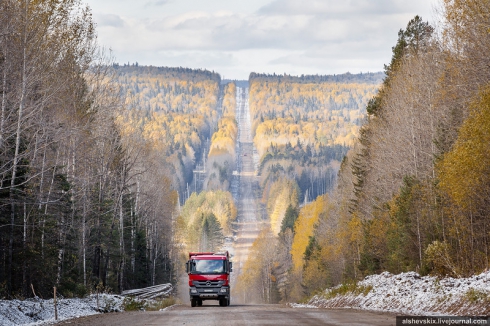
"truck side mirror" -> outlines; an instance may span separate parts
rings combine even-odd
[[[189,262],[190,261],[186,262],[186,273],[190,274],[189,273],[190,269]]]
[[[229,262],[229,272],[232,272],[232,262]]]

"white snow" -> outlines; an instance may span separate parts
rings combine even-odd
[[[53,299],[45,300],[34,298],[36,299],[18,300],[0,300],[0,325],[4,326],[29,325],[44,325],[56,323]],[[102,312],[118,312],[123,311],[122,304],[124,300],[123,296],[104,294],[99,294],[99,312],[97,309],[97,295],[92,295],[86,298],[64,299],[57,299],[58,321],[101,313]]]
[[[306,304],[291,303],[288,305],[294,308],[303,308],[318,309],[319,307],[317,306]]]
[[[415,272],[411,272],[394,275],[388,272],[377,275],[372,275],[357,283],[357,287],[366,291],[371,290],[366,294],[349,292],[345,295],[328,295],[339,288],[328,289],[322,294],[315,296],[307,303],[316,307],[343,308],[350,308],[418,315],[490,315],[490,270],[468,278],[439,278],[432,276],[421,276]]]
[[[57,298],[58,321],[55,320],[55,313],[53,299],[47,300],[43,300],[37,297],[33,299],[21,300],[0,300],[0,326],[19,326],[50,325],[55,324],[60,321],[85,316],[108,312],[120,312],[124,311],[124,300],[126,297],[120,295],[106,294],[98,294],[98,306],[97,303],[97,295],[93,294],[85,298],[77,298],[71,299]],[[155,300],[139,299],[133,300],[152,304]],[[167,296],[171,293],[172,289],[171,285],[167,284]]]

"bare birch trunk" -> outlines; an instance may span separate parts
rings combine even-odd
[[[17,169],[18,167],[22,120],[26,102],[27,92],[27,55],[26,51],[27,41],[27,36],[26,27],[24,24],[24,32],[23,51],[22,75],[21,98],[18,112],[16,133],[15,150],[13,161],[12,172],[9,195],[10,199],[11,216],[10,220],[11,224],[11,228],[9,244],[9,259],[8,280],[7,279],[9,295],[11,293],[12,287],[12,275],[13,253],[14,232],[15,220],[15,185]],[[25,19],[27,19],[27,0],[26,3],[26,15]]]
[[[0,148],[2,147],[4,142],[5,122],[6,116],[5,118],[6,112],[6,104],[7,82],[7,68],[5,65],[3,69],[2,88],[2,102],[1,107],[0,128]],[[7,62],[8,58],[8,49],[4,49],[4,62]]]

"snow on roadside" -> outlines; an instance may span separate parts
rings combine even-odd
[[[350,308],[417,315],[490,315],[490,270],[481,274],[466,278],[439,278],[431,276],[420,277],[417,273],[411,272],[394,275],[388,272],[377,275],[372,275],[357,283],[357,291],[334,295],[338,292],[340,286],[326,290],[321,294],[310,299],[308,305],[325,308]]]
[[[58,317],[58,321],[55,320],[54,304],[53,299],[47,300],[43,300],[37,297],[32,299],[22,300],[0,300],[0,326],[18,326],[51,325],[63,320],[109,312],[120,312],[124,311],[124,301],[127,297],[121,295],[103,294],[96,295],[94,294],[84,298],[78,298],[70,299],[58,298],[57,303]],[[154,291],[150,293],[155,296],[156,292],[155,287],[159,291],[158,296],[169,297],[173,290],[172,284],[163,284],[142,289],[139,292],[143,290]],[[138,303],[151,306],[159,302],[152,299],[142,299],[134,296],[130,303]],[[149,295],[146,292],[142,295]]]
[[[0,325],[8,326],[21,325],[43,325],[55,323],[54,303],[53,299],[45,300],[34,298],[36,299],[18,300],[0,300]],[[123,306],[124,296],[101,294],[99,296],[99,312],[97,309],[97,295],[92,295],[86,298],[62,299],[57,299],[58,317],[58,321],[105,312],[116,312],[123,311]]]
[[[290,303],[289,305],[294,308],[303,308],[318,309],[318,306],[317,306],[306,304]]]

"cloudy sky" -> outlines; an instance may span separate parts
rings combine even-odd
[[[217,71],[225,78],[238,79],[247,79],[250,72],[270,73],[299,75],[304,74],[325,74],[371,72],[383,70],[383,64],[388,63],[391,57],[391,48],[396,42],[398,29],[406,27],[407,22],[417,14],[425,20],[432,21],[434,0],[138,0],[83,0],[92,8],[101,45],[112,49],[118,63],[137,62],[141,65],[200,68]]]

